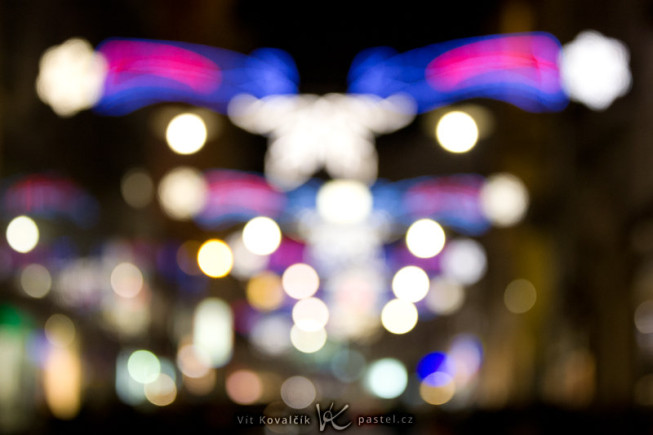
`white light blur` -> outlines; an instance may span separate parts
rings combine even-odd
[[[112,270],[110,278],[111,286],[114,292],[118,295],[125,298],[131,298],[136,297],[141,290],[144,282],[142,273],[138,267],[131,263],[127,262],[124,262],[119,264]]]
[[[564,45],[560,57],[560,65],[562,84],[570,99],[583,103],[591,109],[599,111],[608,108],[616,98],[624,95],[630,90],[632,78],[629,66],[629,51],[625,44],[619,40],[607,37],[598,32],[589,30],[582,32],[570,43]]]
[[[20,253],[27,253],[34,249],[38,243],[39,239],[39,230],[37,225],[30,217],[22,215],[11,220],[6,229],[6,238],[8,243],[13,250]]]
[[[354,224],[362,222],[368,217],[372,209],[372,195],[368,187],[364,184],[360,182],[352,180],[331,180],[322,185],[317,194],[316,202],[318,212],[323,219],[328,222],[338,224]]]
[[[52,278],[47,268],[39,264],[30,264],[20,271],[20,283],[23,290],[28,296],[39,299],[45,297],[50,292],[52,285]]]
[[[504,302],[507,309],[513,313],[519,314],[527,312],[535,305],[537,298],[537,293],[535,287],[530,281],[523,279],[517,279],[508,284],[504,292]]]
[[[227,394],[231,400],[238,404],[245,405],[255,404],[261,397],[263,393],[263,383],[261,377],[256,373],[250,370],[240,369],[229,374],[226,379],[225,386]]]
[[[50,344],[57,347],[67,347],[74,343],[76,333],[76,329],[71,319],[63,314],[52,314],[47,320],[44,326],[45,335]]]
[[[281,386],[281,397],[284,403],[288,406],[295,409],[304,409],[313,403],[318,395],[314,384],[308,378],[301,376],[294,376],[285,380]]]
[[[449,374],[437,371],[427,376],[420,384],[420,397],[427,403],[434,405],[444,405],[452,399],[456,391],[456,385],[453,378]]]
[[[309,297],[316,293],[319,287],[320,283],[319,277],[316,271],[310,265],[302,263],[297,263],[288,267],[284,272],[282,276],[282,285],[285,292],[290,296],[296,299],[301,299]]]
[[[173,219],[180,220],[188,220],[200,212],[203,208],[206,202],[207,192],[207,186],[203,175],[196,169],[188,167],[177,167],[166,174],[161,180],[158,187],[159,202],[164,212]]]
[[[386,358],[375,361],[371,364],[365,374],[364,381],[364,385],[366,390],[378,397],[386,399],[392,399],[401,395],[406,388],[408,381],[408,376],[405,366],[398,360],[391,358]]]
[[[487,267],[487,260],[485,251],[479,243],[471,239],[458,239],[449,242],[441,257],[441,264],[443,275],[448,278],[463,285],[472,285],[479,281],[485,274]]]
[[[207,357],[211,366],[215,368],[224,366],[231,358],[233,350],[233,315],[231,309],[227,303],[217,298],[205,298],[197,307],[195,311],[193,323],[193,344],[199,352]]]
[[[312,298],[307,298],[297,301],[292,310],[292,317],[295,324],[298,328],[304,331],[317,331],[325,327],[329,318],[329,310],[326,304],[319,299],[314,297]]]
[[[453,153],[464,153],[469,151],[476,145],[479,135],[478,127],[473,117],[467,113],[460,111],[452,111],[443,115],[438,122],[436,126],[436,137],[441,146],[446,150]]]
[[[465,291],[462,285],[454,281],[442,277],[438,277],[431,280],[430,290],[425,299],[425,303],[430,310],[436,314],[445,315],[454,313],[462,307],[465,297]]]
[[[136,382],[129,373],[128,364],[128,360],[131,353],[123,351],[117,356],[115,367],[115,387],[118,398],[124,403],[135,406],[145,401],[144,383]]]
[[[176,384],[172,377],[165,373],[160,373],[154,381],[147,383],[144,387],[144,394],[148,401],[154,405],[160,407],[167,406],[173,403],[177,395],[177,389]]]
[[[489,220],[495,225],[501,227],[507,227],[515,224],[521,221],[525,215],[527,211],[529,203],[529,197],[528,192],[523,182],[514,175],[506,173],[501,173],[490,176],[483,186],[480,193],[481,209]]]
[[[75,347],[71,346],[69,347],[54,347],[49,351],[44,365],[43,376],[43,387],[45,400],[50,410],[55,417],[61,419],[70,419],[76,416],[81,406],[82,378],[83,380],[81,357],[80,359],[79,350]]]
[[[179,347],[176,360],[179,368],[183,375],[192,378],[202,378],[210,371],[210,358],[197,349],[197,348],[190,343],[185,343]]]
[[[49,48],[41,57],[39,65],[39,74],[36,81],[36,90],[39,97],[44,103],[49,104],[57,115],[64,117],[71,116],[80,111],[91,107],[101,98],[106,74],[106,62],[103,56],[95,52],[89,42],[82,39],[74,38],[66,41],[60,45]]]
[[[382,310],[381,315],[381,323],[385,329],[394,334],[404,334],[412,330],[418,322],[418,311],[414,304],[405,300],[397,299],[393,299],[386,304]]]
[[[276,186],[286,190],[299,186],[308,180],[311,175],[323,168],[334,178],[353,179],[368,183],[376,179],[378,157],[373,143],[375,134],[391,132],[403,127],[413,120],[415,112],[414,104],[408,98],[398,95],[383,99],[370,95],[353,95],[329,94],[321,97],[314,95],[280,95],[270,96],[259,100],[249,95],[242,95],[232,99],[229,108],[229,117],[235,124],[251,132],[268,136],[270,141],[265,162],[265,173],[269,181]]]
[[[640,333],[647,334],[653,333],[653,300],[648,300],[641,303],[636,309],[634,315],[634,319],[635,325],[637,329]]]
[[[127,172],[121,179],[121,193],[123,198],[128,205],[134,208],[143,208],[150,204],[153,198],[154,192],[154,184],[149,174],[144,169],[134,168]]]
[[[281,231],[277,223],[272,219],[267,217],[259,216],[248,221],[242,232],[242,236],[245,247],[253,253],[259,255],[268,255],[274,252],[280,245],[282,237]]]
[[[169,123],[166,129],[166,140],[168,145],[175,153],[183,155],[188,155],[196,153],[205,145],[207,138],[207,128],[205,122],[200,116],[190,113],[183,113],[174,117]]]
[[[197,262],[200,269],[204,274],[212,278],[221,278],[229,274],[233,266],[233,254],[229,246],[221,240],[217,239],[210,239],[202,244],[199,249],[197,255]]]
[[[127,361],[127,369],[130,376],[136,382],[143,384],[147,384],[156,380],[161,372],[161,363],[157,356],[148,350],[137,350],[130,355]]]
[[[444,246],[446,239],[444,230],[436,221],[429,219],[421,219],[411,224],[406,233],[406,244],[410,252],[417,257],[422,258],[430,258],[440,253]]]
[[[231,273],[237,278],[245,280],[254,276],[265,269],[269,261],[269,257],[265,255],[259,255],[255,254],[245,247],[241,232],[235,232],[226,237],[226,242],[231,249],[233,256],[233,265]]]
[[[260,311],[272,311],[277,309],[283,304],[285,296],[281,282],[281,278],[273,272],[263,272],[249,279],[246,289],[246,295],[248,303],[254,308]]]
[[[293,346],[302,353],[313,353],[319,351],[326,344],[327,338],[327,333],[325,329],[321,328],[317,330],[309,331],[301,329],[296,325],[293,325],[290,332],[290,339]]]
[[[252,328],[250,332],[250,343],[258,350],[267,355],[276,356],[280,355],[287,351],[291,347],[290,334],[292,325],[289,319],[284,315],[273,315],[264,317],[257,321]]]
[[[397,298],[403,300],[410,302],[417,302],[423,299],[429,291],[430,281],[428,276],[424,270],[416,266],[406,266],[397,271],[392,280],[392,290]]]

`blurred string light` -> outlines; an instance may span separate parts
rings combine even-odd
[[[161,364],[159,358],[153,353],[147,350],[137,350],[132,352],[127,361],[127,368],[129,376],[135,381],[142,384],[147,384],[156,380],[161,372]]]
[[[198,115],[191,113],[183,113],[174,117],[169,123],[166,129],[166,140],[169,147],[177,154],[186,155],[194,154],[203,148],[207,139],[207,128],[203,119]]]
[[[144,284],[143,275],[139,268],[133,264],[128,262],[124,262],[119,264],[112,270],[110,279],[112,288],[117,295],[126,298],[133,298],[140,292]]]
[[[240,369],[229,374],[226,379],[225,386],[227,394],[232,401],[241,405],[250,405],[255,403],[262,398],[264,386],[261,377],[254,371],[244,369]]]
[[[253,277],[262,272],[268,267],[270,259],[269,255],[259,255],[254,253],[245,246],[241,230],[232,233],[226,238],[226,242],[231,249],[233,256],[233,266],[231,274],[239,279],[245,280]]]
[[[479,281],[485,274],[487,267],[487,258],[484,250],[481,244],[472,239],[457,239],[449,242],[441,257],[441,264],[443,275],[448,278],[463,285],[472,285]]]
[[[256,321],[250,332],[250,342],[257,350],[266,355],[277,356],[281,355],[292,346],[290,338],[292,323],[285,315],[278,314],[263,317]]]
[[[410,302],[417,302],[423,299],[428,294],[430,283],[428,275],[420,268],[416,266],[407,266],[397,271],[392,280],[392,290],[397,298],[403,300]]]
[[[388,48],[376,48],[363,51],[354,61],[349,73],[349,92],[368,93],[385,97],[399,93],[409,94],[416,102],[420,113],[465,99],[482,97],[505,101],[528,111],[559,111],[567,105],[567,98],[561,88],[558,64],[559,42],[550,34],[537,32],[531,33],[496,35],[463,39],[436,44],[399,54]]]
[[[482,176],[473,174],[466,174],[437,177],[424,177],[406,180],[393,186],[386,187],[395,190],[394,194],[399,196],[399,203],[393,206],[397,209],[391,214],[400,219],[413,221],[424,218],[434,219],[438,224],[450,227],[459,232],[472,235],[481,234],[489,229],[490,223],[480,207],[479,195],[486,180]],[[432,238],[437,239],[437,230],[431,230]]]
[[[183,342],[178,349],[176,359],[177,365],[184,376],[192,378],[202,378],[207,375],[211,369],[210,364],[210,358],[193,345],[192,342]]]
[[[392,358],[385,358],[377,360],[370,364],[364,376],[364,386],[367,391],[378,397],[385,399],[392,399],[401,395],[406,388],[408,381],[408,375],[405,366],[399,360]]]
[[[144,392],[146,399],[152,404],[160,407],[167,406],[173,403],[177,396],[177,387],[174,379],[168,374],[161,372],[156,379],[145,385]]]
[[[96,51],[106,59],[106,76],[103,95],[95,107],[99,112],[112,115],[124,115],[145,106],[163,101],[182,102],[198,106],[203,106],[222,113],[226,112],[226,106],[235,95],[246,93],[254,95],[258,98],[273,94],[292,94],[297,92],[297,74],[291,57],[278,49],[258,49],[249,56],[227,50],[188,43],[134,39],[109,39],[100,44]]]
[[[433,313],[441,315],[448,315],[456,312],[462,307],[465,297],[465,290],[462,285],[450,279],[439,277],[434,277],[431,281],[429,291],[425,299],[425,304]]]
[[[354,349],[343,348],[338,351],[331,360],[331,369],[334,375],[342,382],[349,383],[356,381],[363,375],[366,365],[366,359],[362,354]]]
[[[446,150],[452,153],[465,153],[469,151],[476,145],[479,135],[479,129],[473,117],[467,113],[460,111],[452,111],[443,115],[438,122],[436,128],[436,137],[440,145]]]
[[[443,372],[437,371],[427,376],[420,384],[419,394],[425,402],[434,405],[444,405],[452,399],[456,391],[456,386],[452,377],[448,374]]]
[[[73,344],[75,339],[76,331],[74,324],[70,318],[62,314],[54,314],[49,317],[45,324],[44,329],[47,340],[53,346],[65,348]]]
[[[39,240],[39,230],[34,220],[27,216],[18,216],[11,220],[6,229],[6,239],[10,247],[15,251],[21,253],[25,253],[29,252],[35,248]]]
[[[71,344],[66,346],[52,346],[48,351],[43,372],[43,385],[45,400],[50,410],[55,417],[61,419],[72,419],[77,415],[81,407],[82,401],[81,395],[83,375],[82,363],[79,349]]]
[[[262,175],[234,170],[213,169],[205,172],[204,177],[207,187],[206,203],[200,213],[195,216],[195,221],[204,228],[213,228],[237,223],[246,222],[256,217],[266,216],[274,220],[281,215],[287,202],[285,195],[270,186]]]
[[[326,304],[318,298],[306,298],[296,302],[292,310],[292,316],[295,326],[304,331],[317,331],[325,327],[329,318],[329,310]]]
[[[508,284],[504,292],[504,302],[507,309],[513,313],[518,314],[524,313],[530,310],[535,305],[537,298],[537,293],[535,287],[530,281],[523,279],[517,279]]]
[[[303,353],[314,353],[323,348],[327,340],[327,331],[323,328],[307,330],[301,328],[296,324],[292,326],[290,333],[290,340],[295,349]]]
[[[410,331],[416,326],[418,319],[418,311],[414,304],[408,301],[400,299],[393,299],[384,306],[381,312],[381,321],[384,328],[394,334],[404,334]]]
[[[308,378],[301,376],[292,376],[284,381],[280,391],[281,397],[284,403],[291,408],[296,409],[304,409],[311,405],[317,399],[317,391],[315,385]]]
[[[81,407],[82,373],[82,366],[80,352],[76,343],[76,327],[70,318],[62,314],[54,314],[45,321],[44,330],[47,339],[50,344],[44,364],[43,385],[46,403],[55,417],[62,419],[71,419],[76,415]]]
[[[506,173],[499,173],[491,176],[487,179],[480,192],[480,202],[484,215],[495,225],[501,227],[506,227],[511,226],[521,221],[526,214],[529,202],[529,197],[528,192],[523,182],[514,175]]]
[[[307,264],[301,263],[297,263],[288,267],[284,272],[282,276],[282,285],[285,292],[290,296],[296,299],[301,299],[309,297],[316,293],[320,284],[320,280],[318,275],[314,268]]]
[[[50,220],[63,219],[85,228],[95,223],[98,217],[99,205],[96,199],[70,179],[56,174],[48,173],[35,173],[13,178],[7,181],[6,187],[2,192],[2,206],[6,214],[14,216],[19,215],[26,215],[36,218]]]
[[[194,314],[193,323],[193,344],[197,350],[207,357],[211,367],[221,367],[228,363],[232,357],[233,347],[233,325],[234,321],[233,314],[230,307],[223,300],[216,298],[205,298],[197,307]]]
[[[246,296],[248,301],[251,306],[260,311],[272,311],[278,309],[282,304],[284,300],[284,293],[280,277],[274,273],[267,271],[254,276],[248,281],[246,288]]]
[[[74,38],[66,41],[60,45],[49,48],[41,57],[36,85],[37,94],[43,102],[50,105],[57,115],[64,117],[71,116],[81,110],[87,109],[93,106],[100,100],[107,71],[106,61],[101,54],[94,52],[90,43],[82,39]]]
[[[52,278],[48,269],[40,264],[35,263],[25,266],[20,273],[20,284],[23,291],[30,297],[38,299],[45,297],[50,291],[52,287]]]
[[[445,244],[446,236],[440,224],[433,220],[429,219],[421,219],[411,224],[406,233],[406,245],[412,254],[420,258],[430,258],[440,253]]]
[[[210,239],[202,244],[199,249],[197,255],[197,262],[202,272],[206,275],[212,278],[221,278],[229,274],[233,266],[233,254],[229,246],[221,240],[215,239]]]
[[[203,176],[198,170],[188,167],[177,167],[164,175],[159,184],[158,189],[158,193],[160,204],[164,212],[170,217],[177,220],[186,220],[190,219],[201,211],[205,204],[207,199],[207,187]]]
[[[586,30],[580,33],[572,42],[565,44],[560,55],[560,65],[563,85],[565,90],[571,99],[582,103],[594,110],[603,110],[610,106],[615,99],[624,95],[630,90],[632,79],[629,67],[629,50],[622,42],[615,39],[606,37],[599,32]]]
[[[649,334],[653,333],[653,300],[646,300],[638,305],[636,309],[635,308],[634,319],[635,325],[638,331],[643,334]]]
[[[329,94],[322,97],[314,95],[288,95],[270,96],[260,99],[247,95],[235,97],[229,105],[229,118],[237,125],[251,132],[268,136],[270,140],[265,162],[266,178],[274,185],[288,191],[303,184],[315,173],[323,168],[334,178],[353,179],[367,183],[374,182],[377,174],[377,156],[373,142],[374,134],[388,133],[405,126],[413,120],[414,112],[411,100],[399,95],[394,95],[384,99],[371,95],[353,95]]]
[[[128,205],[134,208],[143,208],[150,204],[153,198],[154,192],[154,184],[149,174],[144,169],[134,168],[125,173],[121,180],[121,193],[123,198]]]
[[[267,217],[259,216],[247,222],[243,229],[242,236],[245,247],[255,254],[260,255],[268,255],[275,251],[280,245],[282,236],[281,231],[277,223],[273,220]]]

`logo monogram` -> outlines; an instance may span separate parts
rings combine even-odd
[[[329,408],[323,412],[321,410],[319,404],[316,404],[317,415],[320,427],[319,429],[322,433],[325,429],[327,424],[331,424],[334,430],[341,431],[347,429],[352,423],[351,421],[347,424],[343,426],[339,425],[335,421],[342,413],[348,409],[349,405],[347,404],[339,411],[334,414],[333,408],[334,404],[333,401]]]

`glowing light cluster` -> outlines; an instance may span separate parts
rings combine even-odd
[[[268,136],[270,140],[265,163],[265,175],[271,183],[285,190],[290,190],[306,182],[310,176],[323,168],[334,178],[353,179],[368,183],[374,182],[377,174],[377,156],[373,142],[374,134],[391,132],[406,125],[413,119],[414,111],[411,101],[401,96],[394,96],[384,99],[371,95],[351,95],[329,94],[322,97],[314,95],[280,95],[258,99],[251,96],[240,96],[233,99],[229,106],[229,116],[234,123],[251,132]]]
[[[49,48],[41,57],[36,85],[36,89],[40,99],[51,106],[58,115],[64,117],[71,116],[79,111],[92,107],[101,97],[106,71],[106,62],[103,56],[94,52],[92,46],[85,40],[74,38],[66,41],[60,45]]]
[[[320,215],[325,221],[336,224],[353,224],[363,222],[369,215],[372,209],[373,199],[369,188],[360,182],[349,180],[333,180],[325,183],[321,186],[317,194],[316,201],[317,210]]]
[[[629,65],[629,51],[623,43],[615,39],[606,37],[598,32],[594,31],[583,31],[574,40],[563,47],[560,57],[561,71],[564,88],[571,99],[581,102],[594,110],[603,110],[610,106],[615,99],[626,94],[630,88],[632,80]]]

